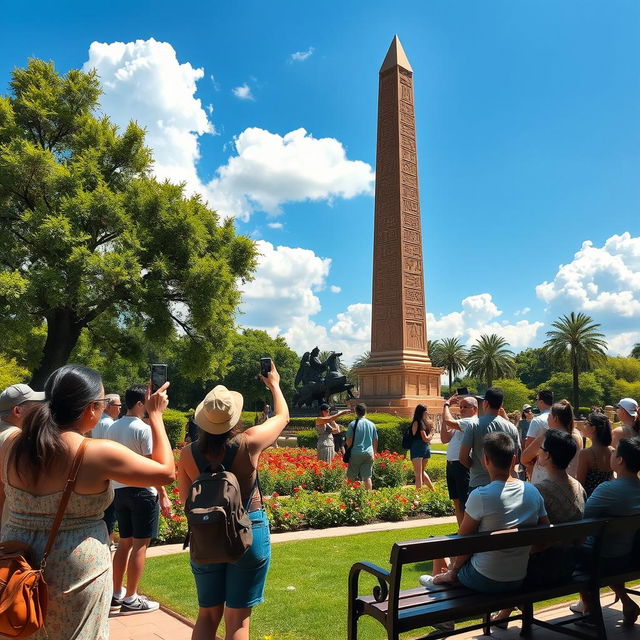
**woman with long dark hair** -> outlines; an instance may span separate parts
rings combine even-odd
[[[154,394],[147,393],[146,404],[153,436],[153,450],[150,458],[141,457],[120,444],[106,440],[89,440],[85,452],[61,527],[47,561],[44,576],[48,584],[49,598],[45,628],[31,637],[35,639],[69,640],[84,638],[107,640],[109,636],[108,617],[112,593],[111,562],[107,529],[102,517],[113,498],[111,479],[133,486],[163,485],[175,478],[175,465],[170,445],[164,429],[162,414],[168,403],[166,392],[168,382]],[[95,427],[103,412],[106,399],[100,375],[94,370],[78,365],[66,365],[53,372],[45,384],[45,400],[31,409],[19,434],[7,439],[0,453],[0,467],[2,471],[2,492],[8,515],[2,522],[2,541],[23,541],[34,549],[36,562],[40,561],[74,459],[88,432]]]
[[[622,398],[617,406],[617,415],[622,425],[613,431],[613,445],[615,448],[621,439],[627,439],[640,437],[640,412],[638,409],[638,404],[633,398]]]
[[[279,385],[280,377],[273,363],[269,376],[260,378],[273,394],[275,415],[262,424],[253,426],[242,432],[241,415],[243,404],[242,395],[221,385],[214,387],[196,409],[194,419],[200,428],[200,439],[182,449],[178,465],[178,487],[183,505],[193,482],[207,466],[225,462],[238,479],[244,506],[248,505],[248,514],[252,523],[253,543],[238,561],[231,563],[191,564],[198,596],[199,612],[192,636],[192,640],[214,640],[220,623],[224,616],[226,640],[248,640],[252,608],[263,601],[265,583],[270,561],[270,543],[269,524],[262,502],[258,481],[258,462],[261,453],[275,442],[289,420],[288,408]]]
[[[578,466],[576,479],[582,484],[588,497],[592,494],[596,487],[603,482],[611,480],[614,474],[611,467],[612,439],[612,432],[610,422],[607,416],[601,413],[591,413],[582,427],[582,432],[591,442],[590,446],[581,450],[578,454]]]
[[[431,456],[430,447],[430,443],[434,434],[434,428],[433,421],[427,416],[427,408],[423,405],[417,405],[412,419],[411,428],[412,440],[410,450],[410,457],[414,468],[415,482],[416,489],[421,489],[425,483],[432,491],[434,488],[433,484],[426,470],[427,464]]]

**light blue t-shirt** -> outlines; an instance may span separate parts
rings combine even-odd
[[[636,478],[619,478],[599,484],[586,501],[584,518],[601,518],[609,516],[619,517],[640,514],[640,479]],[[606,542],[602,546],[602,556],[609,558],[624,556],[632,551],[635,532],[630,533],[612,534],[607,535]],[[587,544],[592,543],[589,539]]]
[[[378,435],[377,430],[373,422],[364,417],[357,420],[357,429],[355,429],[355,439],[354,436],[354,430],[355,420],[348,425],[346,439],[354,438],[353,444],[352,453],[368,453],[373,455],[373,441],[378,439]]]
[[[506,482],[497,480],[471,491],[466,503],[465,511],[473,519],[480,522],[479,532],[503,530],[519,526],[536,526],[541,518],[547,515],[542,496],[536,488],[530,483],[517,480]],[[476,553],[471,556],[472,566],[484,576],[492,580],[503,582],[522,580],[526,576],[530,550],[530,546],[509,549]]]

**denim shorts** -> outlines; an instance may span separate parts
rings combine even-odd
[[[416,437],[412,441],[410,449],[410,459],[412,460],[418,458],[427,459],[431,457],[430,447],[429,444],[424,442]]]
[[[458,574],[458,579],[461,584],[468,588],[478,592],[485,593],[496,594],[519,590],[522,586],[524,580],[510,581],[497,581],[486,577],[475,569],[469,559],[461,568]]]
[[[264,508],[248,514],[252,523],[253,542],[242,557],[234,563],[219,563],[201,564],[191,561],[191,568],[195,579],[199,608],[207,608],[224,604],[228,607],[237,609],[254,607],[264,601],[264,588],[270,563],[271,552],[269,522]]]

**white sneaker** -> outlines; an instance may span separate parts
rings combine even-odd
[[[584,604],[580,599],[579,601],[570,605],[569,607],[572,612],[578,614],[584,614],[585,612],[585,608]]]
[[[419,577],[419,582],[422,586],[427,587],[433,586],[433,576],[429,574],[424,574]]]
[[[138,613],[142,613],[154,611],[159,609],[159,603],[148,599],[144,596],[138,595],[131,601],[123,600],[121,605],[120,614],[122,615],[126,615]]]

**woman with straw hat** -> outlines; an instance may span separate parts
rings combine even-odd
[[[196,409],[194,420],[200,429],[200,438],[182,449],[178,465],[178,487],[183,505],[193,482],[208,465],[220,464],[226,458],[232,460],[229,470],[238,478],[243,504],[248,505],[248,514],[252,523],[253,543],[238,561],[231,563],[191,564],[198,596],[199,612],[192,636],[192,640],[213,640],[223,616],[225,624],[225,639],[248,640],[250,618],[253,607],[263,601],[265,583],[271,556],[269,526],[258,484],[258,462],[261,453],[275,442],[289,420],[288,408],[279,385],[280,377],[273,363],[267,377],[259,376],[273,394],[274,416],[242,432],[241,416],[243,405],[242,395],[221,385],[214,387]],[[235,451],[230,459],[229,450]]]

